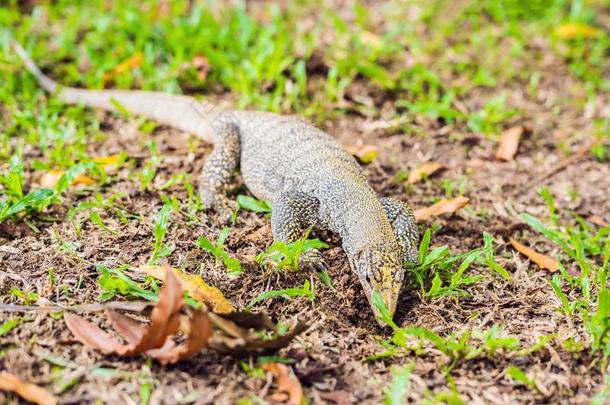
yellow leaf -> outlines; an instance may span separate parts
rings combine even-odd
[[[565,39],[568,40],[572,39],[589,38],[595,38],[602,32],[598,29],[585,24],[572,22],[559,25],[554,30],[554,35],[561,39]]]
[[[382,42],[381,38],[376,34],[369,31],[363,31],[360,36],[362,43],[366,45],[370,46],[374,48],[378,48],[381,46]]]
[[[535,263],[542,269],[547,269],[551,272],[556,272],[559,268],[559,262],[555,259],[546,255],[539,253],[532,249],[524,245],[512,238],[510,238],[510,242],[515,249],[527,257]]]
[[[114,164],[115,164],[120,160],[121,156],[120,154],[116,154],[114,155],[95,157],[93,160],[94,162],[99,163],[103,166]]]
[[[113,155],[96,157],[92,160],[96,163],[100,164],[100,166],[104,168],[106,172],[112,171],[112,170],[116,169],[118,163],[121,159],[121,155],[120,154],[117,154]]]
[[[82,174],[76,177],[73,184],[88,185],[92,185],[96,183],[96,181],[90,177]]]
[[[105,81],[109,80],[121,74],[130,69],[135,68],[141,66],[144,60],[144,55],[140,52],[135,53],[135,54],[121,62],[111,71],[104,74],[103,79]]]
[[[363,164],[368,164],[378,157],[379,153],[377,146],[367,145],[358,146],[352,147],[347,148],[350,153],[357,158],[358,161]]]
[[[410,184],[413,184],[434,173],[444,167],[441,163],[437,162],[427,162],[410,172],[407,182]]]
[[[230,313],[235,311],[235,307],[225,298],[221,291],[205,282],[199,275],[187,274],[173,267],[172,270],[179,280],[183,287],[189,294],[194,299],[208,306],[214,312],[222,314]],[[165,274],[165,268],[161,266],[144,265],[137,269],[159,280],[164,280]]]

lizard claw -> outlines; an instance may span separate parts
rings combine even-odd
[[[230,224],[236,205],[233,201],[227,198],[217,198],[205,205],[208,209],[210,208],[218,214],[218,217],[222,224],[228,225]]]
[[[302,253],[299,259],[299,270],[304,271],[314,271],[319,272],[328,270],[328,265],[321,252],[317,249],[313,249],[306,252]]]

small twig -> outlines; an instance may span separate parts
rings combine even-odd
[[[549,179],[565,169],[569,166],[585,158],[592,148],[602,141],[599,139],[592,139],[584,145],[585,146],[569,156],[563,159],[549,169],[544,173],[534,178],[515,190],[512,194],[513,195],[521,194],[537,184],[545,184]]]
[[[155,305],[153,303],[143,302],[117,302],[86,304],[67,306],[59,304],[41,305],[27,305],[5,304],[0,304],[0,312],[42,312],[59,311],[64,310],[78,312],[100,312],[109,309],[118,309],[133,312],[142,312],[149,306]]]

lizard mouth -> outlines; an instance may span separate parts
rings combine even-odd
[[[382,312],[375,303],[373,299],[374,290],[378,292],[385,307],[386,307],[390,317],[393,317],[396,309],[400,290],[393,281],[384,280],[383,276],[383,272],[378,269],[368,255],[364,252],[360,252],[349,259],[350,266],[352,270],[358,277],[370,307],[376,319],[381,326],[388,326],[381,320],[382,316]]]

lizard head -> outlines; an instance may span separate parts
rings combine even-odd
[[[373,303],[372,299],[373,291],[378,291],[391,316],[393,316],[395,311],[400,292],[405,278],[404,257],[404,251],[398,243],[394,241],[389,241],[385,243],[373,245],[361,250],[360,252],[350,259],[350,263],[353,269],[358,276],[366,296],[377,319],[381,313]]]

